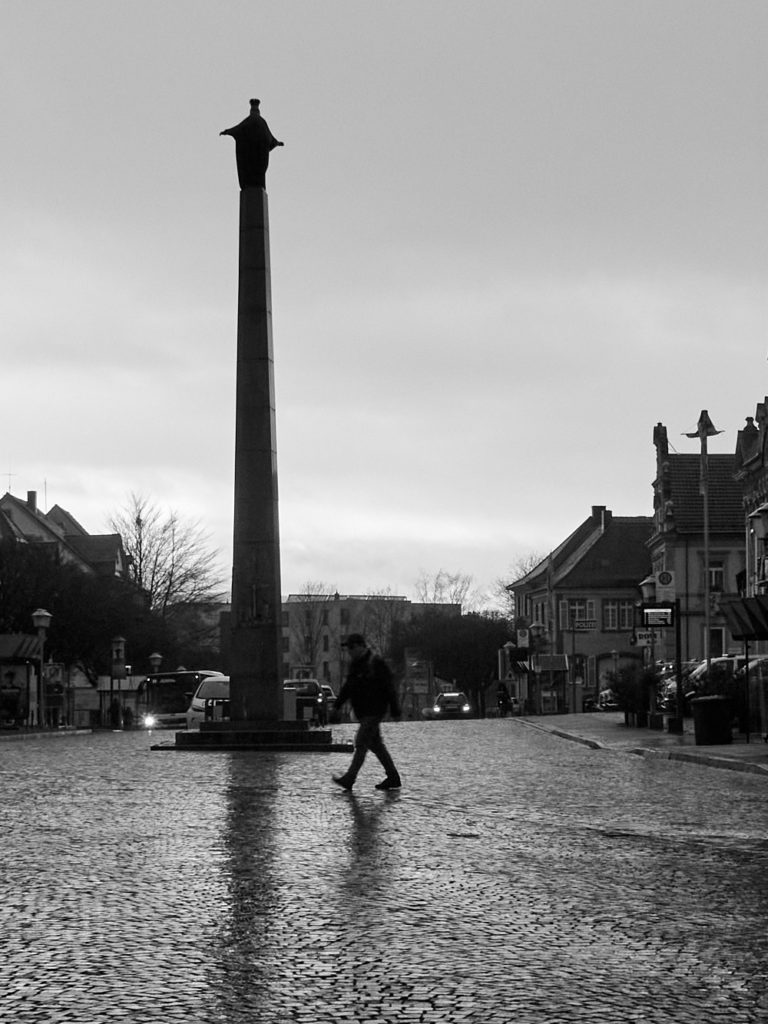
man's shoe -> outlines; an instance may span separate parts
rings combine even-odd
[[[393,778],[386,778],[374,787],[378,790],[388,790],[401,788],[401,781],[399,777]]]
[[[352,789],[353,783],[343,776],[332,776],[332,781],[339,786],[345,790],[349,791]]]

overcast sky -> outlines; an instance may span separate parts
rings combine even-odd
[[[762,0],[499,0],[290,0],[262,1],[4,0],[0,43],[2,94],[0,491],[38,491],[41,508],[63,505],[93,534],[134,491],[203,524],[229,572],[231,558],[238,214],[234,142],[217,134],[246,116],[252,95],[284,148],[273,151],[267,181],[270,209],[283,593],[320,580],[346,594],[385,589],[411,596],[420,572],[458,571],[485,588],[531,551],[548,552],[601,504],[620,516],[652,514],[653,424],[664,422],[676,451],[698,452],[698,441],[685,438],[705,407],[722,435],[710,441],[710,452],[733,452],[738,430],[768,392],[766,158],[768,154],[768,5]]]

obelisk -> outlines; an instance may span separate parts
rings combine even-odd
[[[238,324],[237,330],[234,507],[230,680],[230,718],[233,723],[275,723],[283,717],[282,688],[282,627],[276,441],[268,205],[265,180],[270,150],[282,144],[273,137],[259,111],[259,100],[251,100],[251,113],[242,123],[221,133],[235,137],[240,196]]]

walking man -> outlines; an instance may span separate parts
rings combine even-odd
[[[385,779],[376,785],[376,789],[385,790],[401,788],[401,780],[397,769],[383,741],[380,730],[380,724],[388,710],[394,718],[400,718],[401,712],[390,669],[381,657],[372,653],[361,634],[351,633],[342,645],[348,649],[351,661],[346,681],[341,688],[336,701],[335,712],[348,700],[359,723],[355,738],[353,759],[347,771],[342,776],[333,776],[333,781],[343,789],[351,790],[369,749],[379,759],[386,773]]]

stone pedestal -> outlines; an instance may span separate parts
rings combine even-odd
[[[177,732],[175,738],[175,749],[204,751],[217,750],[244,750],[311,752],[352,752],[352,743],[333,743],[331,730],[310,730],[306,723],[257,721],[235,722],[225,721],[212,723],[202,723],[200,731]]]

